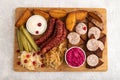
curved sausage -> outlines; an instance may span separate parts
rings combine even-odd
[[[65,27],[65,25],[64,25],[62,37],[60,42],[62,42],[66,39],[67,35],[67,29]]]
[[[48,39],[52,33],[54,29],[55,21],[55,19],[53,18],[51,19],[50,19],[47,30],[46,31],[40,38],[35,41],[37,45],[39,45]]]
[[[59,43],[61,43],[66,39],[67,35],[67,29],[65,28],[65,24],[64,26],[62,35],[61,40]],[[42,44],[41,44],[40,48],[42,48],[46,45],[52,40],[53,40],[53,39],[56,35],[55,31],[52,36],[45,42]]]
[[[42,48],[50,42],[56,35],[55,31],[54,33],[53,31],[53,36],[52,34],[50,38],[47,39],[49,40],[47,40],[39,46],[41,47],[39,48]]]
[[[60,43],[63,33],[64,29],[63,31],[64,27],[64,23],[60,20],[57,20],[56,23],[54,34],[57,34],[47,43],[49,44],[47,44],[41,49],[41,53],[45,53],[51,49],[52,48],[60,44]]]

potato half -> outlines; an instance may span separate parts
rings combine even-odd
[[[76,19],[75,12],[70,12],[72,13],[69,13],[66,19],[66,27],[69,31],[73,31],[74,27],[76,24]]]

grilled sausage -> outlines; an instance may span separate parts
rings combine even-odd
[[[59,43],[61,43],[66,39],[67,35],[67,31],[65,27],[65,24],[64,26],[62,35],[61,40]],[[46,45],[52,40],[53,40],[53,39],[56,35],[56,33],[53,33],[53,34],[47,41],[40,45],[40,48],[42,48]]]
[[[39,45],[46,41],[50,36],[52,33],[54,29],[55,21],[55,19],[53,18],[51,19],[50,19],[47,30],[46,31],[40,38],[35,41],[37,45]]]
[[[65,26],[64,24],[63,28],[64,26],[63,31],[62,37],[60,42],[62,42],[66,39],[67,35],[67,28],[66,30]]]
[[[45,53],[51,49],[52,48],[60,44],[60,40],[61,41],[64,29],[64,24],[61,20],[57,20],[56,23],[54,34],[57,34],[47,43],[49,44],[47,44],[41,49],[41,53]]]

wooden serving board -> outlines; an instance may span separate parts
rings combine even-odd
[[[108,56],[107,51],[107,37],[106,38],[105,44],[105,48],[103,52],[103,56],[101,60],[104,62],[101,66],[98,67],[93,69],[89,69],[85,67],[85,64],[82,66],[78,68],[72,68],[68,66],[65,62],[64,60],[64,62],[59,68],[55,70],[56,69],[49,68],[43,67],[45,68],[39,68],[34,71],[30,71],[26,69],[19,65],[17,65],[18,60],[19,61],[18,57],[20,54],[15,51],[19,49],[18,46],[16,34],[16,30],[15,30],[14,41],[14,70],[20,72],[59,72],[63,71],[72,72],[76,71],[74,72],[87,71],[85,72],[94,71],[106,71],[108,67],[108,63],[107,54]],[[95,11],[97,11],[101,13],[103,17],[104,23],[104,29],[103,33],[105,33],[107,35],[106,22],[106,9],[100,8],[61,8],[67,11],[68,12],[79,10]],[[25,10],[27,8],[17,8],[15,11],[15,23],[16,21]],[[51,9],[54,9],[52,8],[37,8],[39,9],[47,12],[48,11]],[[31,10],[34,8],[28,8]],[[61,9],[59,8],[53,8],[56,9]],[[13,28],[15,29],[17,28]]]

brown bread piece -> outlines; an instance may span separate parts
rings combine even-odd
[[[104,52],[100,50],[102,49],[98,48],[97,51],[94,52],[94,54],[95,54],[100,58],[102,58],[102,53]]]
[[[92,34],[89,39],[95,39],[95,38],[94,34]]]
[[[101,34],[101,35],[99,39],[98,40],[102,41],[105,46],[106,37],[106,34],[102,33]]]
[[[96,20],[100,23],[104,23],[103,22],[101,18],[102,17],[100,13],[96,12],[88,12],[88,16],[90,16]]]
[[[98,56],[100,58],[102,58],[102,56],[103,50],[102,52],[100,48],[99,48],[95,51],[94,52],[90,51],[86,50],[88,49],[82,48],[85,50],[86,54],[86,56],[91,55],[89,54],[94,54]]]
[[[88,39],[87,33],[85,34],[80,36],[83,41],[87,41]]]
[[[93,25],[94,23],[94,26],[99,28],[101,31],[104,30],[103,26],[104,24],[99,22],[90,16],[87,17],[88,21],[90,21]]]
[[[91,22],[88,21],[88,30],[92,27],[96,26]]]

